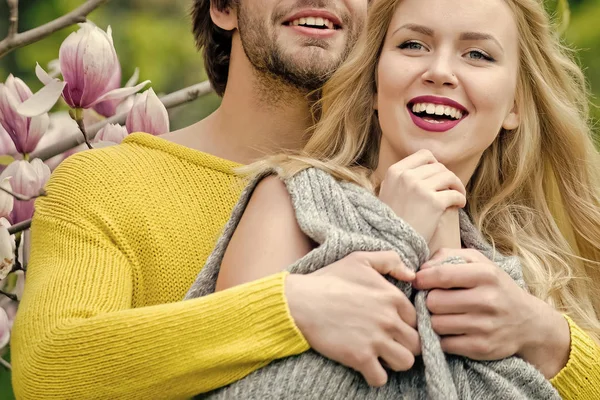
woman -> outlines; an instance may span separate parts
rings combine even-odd
[[[598,398],[600,315],[600,205],[598,189],[600,165],[588,125],[587,94],[583,76],[551,31],[541,3],[534,0],[504,0],[447,2],[432,0],[377,0],[371,5],[368,32],[355,52],[324,88],[322,119],[310,137],[302,155],[275,158],[253,167],[258,173],[275,167],[287,186],[272,177],[261,181],[234,215],[228,239],[220,241],[222,251],[217,288],[222,289],[293,266],[322,247],[318,237],[308,237],[306,221],[300,217],[298,199],[305,194],[295,186],[294,175],[313,165],[333,176],[371,189],[434,250],[441,248],[417,273],[414,288],[431,291],[427,301],[433,330],[441,336],[440,347],[447,353],[479,360],[498,360],[518,356],[533,365],[553,384],[563,398]],[[519,288],[517,276],[485,247],[465,249],[464,214],[459,229],[457,208],[465,206],[470,218],[497,252],[522,259],[522,272],[530,295]],[[406,320],[405,334],[395,340],[396,358],[383,360],[394,370],[411,370],[416,350],[410,321]],[[417,240],[400,242],[393,250],[408,247],[402,261],[423,257]],[[272,229],[264,215],[289,221],[287,227]],[[200,274],[198,281],[207,280],[210,268]],[[443,264],[446,259],[461,265]]]

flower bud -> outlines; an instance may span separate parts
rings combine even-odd
[[[12,140],[18,153],[29,153],[33,151],[48,128],[49,122],[49,116],[45,113],[29,118],[22,115],[17,112],[17,108],[24,102],[32,97],[32,93],[28,86],[20,79],[14,77],[11,73],[4,84],[0,83],[0,123]]]
[[[169,132],[169,117],[166,108],[155,93],[152,88],[140,94],[137,94],[132,108],[130,111],[126,121],[126,125],[128,132],[143,132],[155,135],[160,135]]]
[[[121,78],[119,61],[114,46],[110,26],[106,33],[91,22],[79,23],[80,29],[67,37],[63,42],[59,51],[59,64],[65,82],[53,78],[37,64],[36,75],[45,86],[28,101],[19,106],[18,112],[25,116],[34,116],[49,111],[62,94],[65,101],[71,108],[89,109],[99,103],[110,100],[120,99],[138,92],[150,81],[145,81],[133,87],[118,88]]]
[[[14,192],[29,197],[38,195],[45,185],[51,174],[49,167],[43,163],[40,159],[35,159],[30,162],[21,160],[15,161],[8,166],[0,175],[0,179],[12,177],[10,182]],[[13,210],[10,216],[11,223],[15,224],[31,218],[34,211],[34,200],[23,201],[15,199]]]
[[[95,142],[109,142],[117,144],[121,142],[128,134],[127,129],[119,124],[107,124],[99,131],[94,139]]]

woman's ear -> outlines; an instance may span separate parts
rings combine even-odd
[[[508,131],[512,130],[517,129],[520,124],[520,117],[516,103],[513,106],[513,107],[509,113],[505,118],[501,127]]]
[[[216,25],[220,28],[226,31],[231,31],[237,28],[238,21],[237,16],[237,10],[233,7],[227,7],[223,9],[219,10],[216,6],[214,1],[210,1],[210,15],[213,22]]]

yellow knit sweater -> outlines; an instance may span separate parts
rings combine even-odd
[[[14,327],[12,340],[14,389],[18,399],[169,399],[186,398],[230,383],[278,358],[295,355],[309,348],[290,316],[284,294],[285,272],[203,298],[180,302],[206,260],[242,189],[242,185],[232,171],[236,164],[168,142],[160,138],[138,133],[129,136],[122,145],[77,154],[68,159],[56,170],[47,186],[48,196],[38,199],[32,229],[32,250],[24,295]],[[572,346],[570,362],[552,382],[566,399],[597,399],[600,382],[600,349],[576,325],[572,325]]]

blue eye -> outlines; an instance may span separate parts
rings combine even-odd
[[[416,50],[420,50],[424,48],[425,47],[421,44],[417,42],[413,41],[407,41],[398,46],[398,48],[403,49]]]
[[[474,60],[483,60],[491,62],[492,62],[496,61],[493,58],[482,52],[477,50],[472,50],[467,53],[468,57]]]

